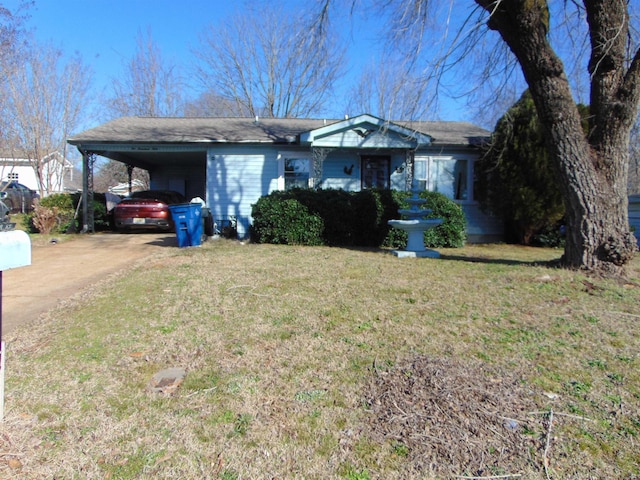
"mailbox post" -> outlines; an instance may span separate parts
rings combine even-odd
[[[5,343],[2,339],[2,291],[3,271],[14,268],[31,265],[31,244],[29,236],[24,231],[13,230],[9,231],[0,231],[0,420],[4,419],[4,390],[5,380],[6,354]]]

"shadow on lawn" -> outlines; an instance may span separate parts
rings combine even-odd
[[[458,255],[453,255],[441,254],[440,260],[445,260],[460,261],[470,263],[481,263],[501,265],[522,266],[531,266],[553,268],[557,268],[561,266],[561,258],[550,260],[535,260],[529,261],[512,259],[500,258],[479,257]]]
[[[164,247],[172,247],[177,248],[178,244],[177,243],[177,239],[175,234],[168,234],[168,235],[160,238],[156,238],[153,240],[145,243],[149,245]]]

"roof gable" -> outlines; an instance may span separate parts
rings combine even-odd
[[[431,144],[432,138],[428,135],[379,118],[368,114],[358,116],[317,128],[300,134],[300,144],[317,147],[364,148],[415,148]]]

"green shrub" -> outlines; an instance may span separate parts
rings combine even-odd
[[[66,233],[75,226],[74,221],[74,217],[75,211],[72,196],[68,194],[53,194],[38,200],[39,208],[30,213],[26,218],[28,230],[32,233],[48,233],[59,234]],[[54,218],[50,218],[46,222],[43,216],[45,213],[49,216],[53,215]]]
[[[564,248],[565,244],[565,239],[563,222],[559,222],[554,225],[549,225],[537,233],[532,238],[531,243],[533,246],[537,246],[551,248]]]
[[[252,239],[258,243],[318,245],[323,245],[322,235],[323,223],[321,218],[309,212],[308,208],[295,199],[281,197],[277,191],[276,194],[260,198],[252,208],[253,223],[251,233]]]
[[[353,230],[354,245],[373,247],[379,247],[384,240],[389,229],[387,222],[389,219],[385,217],[385,208],[383,202],[383,192],[376,189],[367,189],[360,192],[356,192],[353,197],[351,217],[349,222]]]
[[[94,223],[94,227],[95,231],[103,231],[112,229],[113,225],[112,216],[106,211],[106,197],[104,193],[94,192],[93,199]],[[81,230],[84,224],[84,210],[81,205],[79,206],[76,227],[78,231]],[[81,191],[76,193],[72,194],[73,204],[77,206],[81,200],[82,195]]]
[[[422,192],[421,197],[427,199],[426,207],[432,210],[431,214],[426,218],[441,218],[444,220],[442,224],[425,232],[425,242],[426,246],[434,248],[459,248],[463,247],[466,239],[466,221],[462,207],[442,194],[435,192]]]

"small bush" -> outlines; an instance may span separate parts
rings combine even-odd
[[[564,248],[565,244],[565,235],[564,230],[565,228],[562,222],[560,222],[554,225],[548,225],[532,236],[531,245],[549,248]]]
[[[308,209],[297,200],[289,198],[281,198],[279,194],[272,195],[260,198],[251,210],[254,221],[252,227],[252,239],[258,243],[288,244],[323,245],[322,235],[323,227],[322,219],[316,215],[311,214]]]
[[[69,194],[53,194],[40,199],[34,205],[34,211],[27,215],[26,220],[28,229],[31,233],[54,234],[66,233],[74,224],[74,212],[73,200]]]
[[[48,207],[41,204],[38,200],[34,200],[34,207],[33,211],[30,215],[33,226],[39,233],[47,235],[51,233],[58,225],[58,207]]]
[[[432,210],[431,214],[426,218],[441,218],[444,220],[442,224],[435,228],[425,232],[425,242],[426,246],[434,248],[459,248],[463,247],[466,239],[466,220],[461,207],[444,195],[436,192],[422,192],[421,197],[427,199],[426,207]]]

